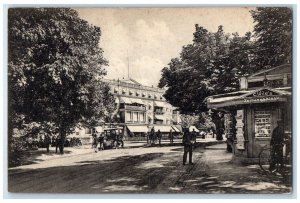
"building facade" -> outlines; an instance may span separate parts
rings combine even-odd
[[[114,95],[116,108],[115,115],[120,119],[118,124],[125,127],[125,135],[129,136],[136,135],[144,135],[148,132],[151,127],[155,127],[155,131],[159,130],[163,133],[168,133],[171,129],[173,132],[179,130],[172,124],[177,124],[178,120],[179,114],[172,105],[167,102],[163,96],[165,90],[160,88],[151,87],[143,85],[134,80],[130,78],[129,79],[115,80],[110,80],[106,79],[103,81],[109,84],[111,93]],[[176,119],[174,122],[174,117]]]
[[[291,83],[292,79],[291,72],[291,65],[287,64],[258,72],[248,77],[244,77],[240,79],[240,91],[208,97],[207,102],[208,109],[216,109],[225,113],[225,132],[226,136],[230,142],[233,154],[233,159],[239,162],[250,163],[257,163],[259,154],[262,148],[269,145],[273,130],[277,125],[277,120],[283,120],[285,128],[285,134],[291,136],[292,112],[291,108],[292,104],[291,102],[292,90]]]

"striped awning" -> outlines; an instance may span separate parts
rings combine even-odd
[[[175,126],[171,126],[175,133],[176,132],[180,132],[180,130]]]

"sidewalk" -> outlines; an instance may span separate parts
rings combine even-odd
[[[68,157],[74,157],[82,155],[92,154],[96,154],[94,148],[93,150],[90,144],[86,145],[85,145],[78,147],[65,147],[64,149],[64,153],[63,155],[59,153],[55,153],[55,147],[50,147],[50,151],[51,152],[47,153],[45,148],[41,148],[37,150],[27,151],[25,152],[21,162],[22,162],[21,166],[24,165],[28,165],[40,163],[49,160],[62,159]],[[147,144],[146,140],[144,141],[124,141],[124,147],[125,149],[144,148],[155,147],[159,147],[158,143],[157,141],[155,145],[151,145]],[[197,139],[197,146],[203,147],[221,143],[225,142],[223,141],[216,141],[216,140],[212,138],[209,138],[205,139]],[[182,140],[180,139],[175,139],[173,145],[170,145],[170,141],[168,140],[162,140],[161,147],[181,146],[182,144]],[[106,151],[114,151],[117,149],[106,149],[108,150],[103,150]],[[104,151],[99,151],[97,152],[101,154]],[[15,167],[11,167],[14,168],[18,168],[19,166]]]

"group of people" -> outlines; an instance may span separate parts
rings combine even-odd
[[[151,145],[152,143],[152,145],[156,144],[157,140],[158,140],[160,147],[161,145],[162,134],[160,130],[159,129],[156,133],[153,126],[148,136],[149,139],[148,139]]]
[[[103,150],[104,148],[104,133],[99,133],[95,130],[93,130],[92,137],[93,137],[92,146],[92,147],[95,151],[96,153],[99,150]],[[99,148],[98,146],[99,144]]]

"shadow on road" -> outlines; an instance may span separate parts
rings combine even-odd
[[[8,184],[9,192],[38,193],[70,193],[74,194],[91,193],[155,193],[180,193],[215,194],[219,193],[242,194],[249,193],[253,194],[262,193],[288,193],[292,190],[285,183],[282,177],[272,177],[261,173],[257,166],[245,166],[232,164],[230,161],[230,155],[222,150],[206,150],[197,147],[194,151],[194,161],[195,165],[182,166],[182,148],[169,149],[169,152],[157,152],[145,153],[141,155],[123,155],[118,157],[105,160],[91,160],[75,162],[73,165],[67,166],[53,167],[37,169],[21,169],[9,171]]]

